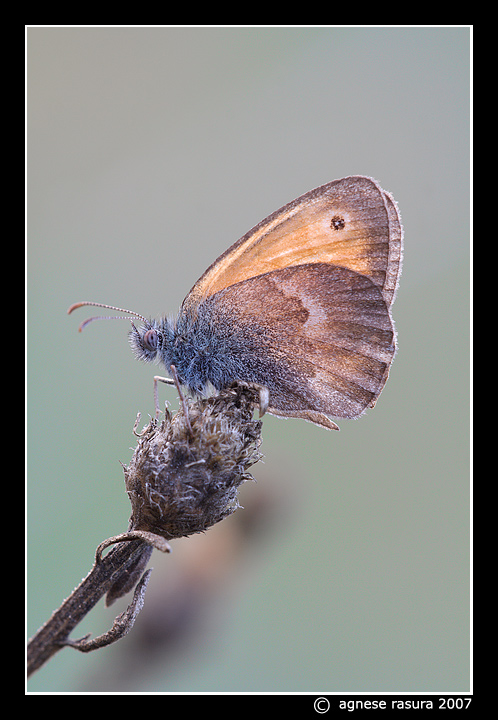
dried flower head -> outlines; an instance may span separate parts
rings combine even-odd
[[[205,399],[186,401],[187,419],[182,408],[172,417],[168,412],[161,423],[153,419],[138,437],[139,441],[129,465],[124,468],[126,488],[132,505],[130,530],[152,533],[168,540],[204,531],[239,508],[237,494],[239,486],[251,477],[247,470],[262,457],[258,450],[261,442],[261,422],[253,420],[253,407],[259,400],[258,391],[250,387],[238,385]]]

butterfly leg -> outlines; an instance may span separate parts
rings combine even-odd
[[[269,405],[269,401],[270,397],[269,390],[267,387],[261,386],[259,389],[259,418],[263,417],[267,410]]]
[[[171,365],[170,370],[173,377],[173,382],[177,389],[179,396],[179,398],[182,404],[186,424],[190,434],[192,434],[192,428],[190,422],[187,403],[184,395],[182,391],[180,383],[178,377],[175,365]]]
[[[160,413],[159,402],[158,386],[158,382],[162,382],[169,385],[174,385],[175,383],[173,379],[160,376],[154,376],[153,381],[153,388],[155,409],[155,413],[156,419],[158,418]]]

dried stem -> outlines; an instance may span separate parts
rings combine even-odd
[[[137,567],[141,571],[150,557],[153,548],[141,539],[118,543],[107,555],[95,564],[87,576],[38,631],[29,642],[27,654],[28,664],[28,676],[38,669],[65,645],[71,645],[83,651],[88,651],[96,648],[87,646],[78,648],[78,642],[69,641],[69,634],[105,594],[109,592],[116,583],[120,583],[125,578],[136,575]],[[148,578],[149,570],[142,578],[130,608],[117,621],[109,633],[113,633],[116,624],[121,623],[121,633],[114,632],[104,643],[101,638],[98,647],[113,642],[130,630],[140,609]]]
[[[148,569],[143,575],[135,589],[133,600],[125,612],[117,616],[110,630],[95,638],[90,640],[88,635],[78,640],[69,640],[64,643],[82,652],[88,652],[105,647],[122,638],[131,630],[138,615],[143,606],[145,597],[145,593],[152,570]]]

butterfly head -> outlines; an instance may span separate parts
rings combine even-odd
[[[131,320],[132,327],[129,333],[129,339],[131,347],[137,359],[152,363],[156,359],[163,359],[166,351],[171,345],[173,337],[173,323],[167,319],[157,320],[148,319],[136,312],[117,307],[99,303],[84,301],[72,305],[68,310],[68,314],[83,306],[95,306],[131,315],[141,321],[139,327]],[[131,319],[121,316],[94,316],[87,319],[78,327],[80,332],[90,323],[95,320],[122,319]]]
[[[142,323],[137,327],[132,320],[132,327],[129,333],[129,342],[136,359],[147,362],[163,361],[168,352],[173,340],[173,333],[172,324],[168,319],[154,320],[147,320],[141,317]]]

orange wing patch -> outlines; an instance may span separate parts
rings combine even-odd
[[[394,297],[401,260],[402,229],[396,206],[392,198],[373,179],[357,176],[336,181],[312,190],[269,216],[233,245],[213,263],[194,286],[184,301],[183,308],[192,309],[204,299],[234,284],[274,270],[311,263],[325,263],[347,268],[371,279],[383,292],[386,302],[390,305]]]

